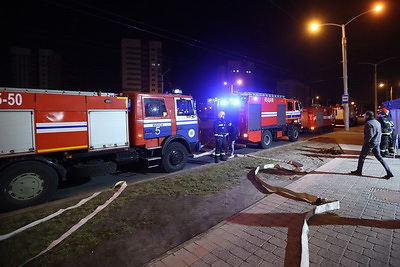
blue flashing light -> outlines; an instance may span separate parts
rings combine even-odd
[[[220,103],[222,107],[223,106],[227,106],[228,105],[228,101],[225,99],[221,99]]]
[[[231,101],[234,106],[239,106],[240,104],[240,100],[237,98],[233,99],[231,100],[233,101]]]
[[[178,89],[173,89],[172,92],[174,94],[182,94],[183,93],[182,90]]]

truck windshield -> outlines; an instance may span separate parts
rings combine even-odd
[[[188,99],[177,99],[176,101],[177,111],[177,115],[180,116],[188,116],[195,115],[195,114],[192,101]]]
[[[164,101],[163,99],[144,99],[145,112],[145,116],[148,117],[163,117],[167,116],[167,112]]]

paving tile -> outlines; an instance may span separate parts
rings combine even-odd
[[[345,250],[344,256],[359,263],[360,264],[364,265],[368,265],[369,259],[369,257],[352,251],[347,250],[346,252]]]
[[[181,267],[185,267],[189,265],[187,264],[181,260],[181,259],[174,255],[170,255],[163,259],[162,258],[162,262],[166,265],[168,266]]]
[[[200,258],[183,248],[174,253],[175,257],[176,256],[184,262],[189,265],[193,263],[199,259]]]
[[[263,262],[263,260],[259,257],[256,255],[251,255],[250,257],[246,259],[246,262],[250,264],[252,265],[250,266],[257,266]]]
[[[388,252],[384,254],[368,249],[365,249],[362,254],[372,259],[378,260],[384,263],[387,262],[388,258]]]
[[[218,260],[211,264],[212,267],[229,267],[231,266],[227,263],[221,260]]]
[[[232,254],[232,255],[227,261],[227,263],[231,266],[238,266],[244,262],[243,259],[240,258]]]
[[[210,265],[201,260],[199,260],[195,262],[190,266],[193,267],[209,267]]]
[[[247,251],[242,248],[238,247],[235,247],[231,249],[230,252],[234,255],[244,260],[245,260],[253,253],[251,253]]]
[[[340,260],[339,264],[342,266],[348,267],[352,267],[360,265],[355,261],[351,259],[346,257],[342,257]]]

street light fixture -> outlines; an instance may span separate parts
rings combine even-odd
[[[377,63],[363,62],[359,64],[365,64],[374,66],[374,111],[376,114],[378,106],[377,87],[379,86],[377,80],[377,67],[382,63],[392,59],[395,59],[395,57],[391,57],[380,61],[380,62]]]
[[[230,84],[230,94],[233,94],[234,92],[234,83]],[[237,85],[242,85],[243,83],[244,82],[240,79],[239,78],[236,82]],[[228,85],[229,83],[225,81],[224,84],[224,85]]]
[[[346,49],[347,43],[346,36],[345,27],[353,21],[363,15],[367,14],[371,12],[378,12],[382,9],[382,5],[377,5],[374,9],[364,12],[354,17],[345,24],[339,24],[331,23],[317,24],[315,23],[311,25],[311,31],[315,31],[321,26],[331,26],[340,27],[342,31],[342,54],[343,76],[343,90],[344,90],[342,98],[342,102],[344,105],[344,117],[345,131],[349,131],[349,105],[348,103],[349,99],[348,86],[347,63],[347,47]]]

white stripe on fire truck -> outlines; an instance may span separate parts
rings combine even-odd
[[[145,119],[147,120],[143,120],[143,123],[147,124],[152,123],[171,123],[171,119],[155,119],[153,120],[149,119],[151,120]]]
[[[87,131],[87,122],[83,121],[81,122],[64,122],[44,123],[36,123],[36,132],[39,133],[46,133],[67,132]]]
[[[173,124],[171,124],[171,119],[157,119],[153,120],[144,120],[144,128],[161,127],[169,127]]]
[[[287,111],[286,114],[289,115],[300,115],[300,111]]]
[[[262,112],[261,115],[263,117],[272,117],[277,116],[277,112]]]
[[[179,125],[184,125],[197,124],[197,120],[186,120],[184,121],[177,121],[176,124]]]

